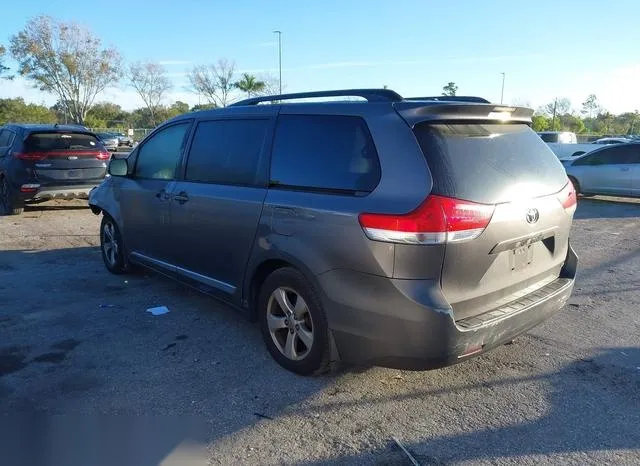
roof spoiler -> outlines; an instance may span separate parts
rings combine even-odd
[[[453,103],[445,101],[441,104],[406,100],[394,104],[396,110],[411,127],[423,121],[440,121],[453,120],[511,122],[523,123],[531,125],[534,111],[528,108],[482,103],[473,103],[467,102]]]
[[[432,101],[455,102],[461,102],[484,103],[491,103],[486,99],[481,97],[473,96],[432,96],[428,97],[405,97],[404,100],[409,101]]]

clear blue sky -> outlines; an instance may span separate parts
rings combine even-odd
[[[587,1],[516,1],[512,0],[406,1],[268,1],[160,0],[112,0],[101,3],[73,0],[23,0],[3,9],[0,25],[0,43],[8,43],[8,37],[22,28],[27,19],[40,14],[81,23],[92,29],[106,44],[117,46],[127,61],[146,59],[164,62],[176,85],[172,97],[197,103],[197,97],[186,92],[185,70],[196,64],[212,63],[220,57],[235,60],[239,70],[277,74],[277,47],[273,29],[283,30],[283,80],[288,91],[360,87],[380,87],[385,84],[404,95],[439,94],[448,80],[457,82],[460,94],[482,95],[494,101],[500,100],[501,72],[506,72],[505,101],[540,105],[558,96],[568,96],[577,108],[589,93],[596,93],[606,107],[616,112],[640,109],[640,4],[637,0]],[[11,83],[0,82],[0,97],[21,94],[30,101],[52,101],[18,80]],[[128,88],[113,89],[97,100],[114,100],[128,108],[140,104]]]

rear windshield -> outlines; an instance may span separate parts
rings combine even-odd
[[[524,197],[536,197],[558,192],[566,183],[566,175],[561,163],[544,142],[527,125],[517,124],[436,124],[422,123],[415,126],[414,130],[433,176],[433,193],[488,204],[507,202]]]
[[[89,150],[94,151],[100,150],[102,147],[96,137],[90,134],[70,132],[46,132],[44,133],[35,133],[30,135],[25,142],[25,150],[28,152],[51,151],[85,151]]]

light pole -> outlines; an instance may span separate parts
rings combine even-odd
[[[505,79],[506,75],[505,72],[501,72],[502,78],[502,86],[500,103],[503,104],[504,93]]]
[[[282,33],[280,30],[276,30],[272,32],[279,35],[278,36],[278,48],[279,70],[279,93],[282,94],[282,56],[281,37]]]

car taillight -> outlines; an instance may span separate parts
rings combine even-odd
[[[110,153],[105,151],[102,151],[97,153],[96,158],[99,160],[107,160],[111,157]]]
[[[575,189],[572,182],[570,180],[561,191],[557,195],[558,199],[564,208],[568,213],[573,214],[577,207],[577,197]]]
[[[48,154],[44,152],[14,152],[13,157],[21,160],[34,161],[40,161],[46,159]]]
[[[412,212],[397,215],[385,214],[364,213],[359,215],[359,221],[369,239],[380,241],[410,244],[438,244],[470,240],[478,237],[485,229],[491,220],[495,207],[494,205],[480,204],[442,196],[430,195],[425,201]]]

